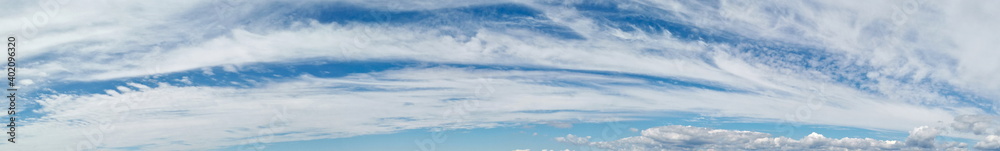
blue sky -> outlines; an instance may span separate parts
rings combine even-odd
[[[10,9],[0,10],[0,32],[18,37],[20,90],[18,144],[0,144],[2,150],[167,150],[706,150],[1000,150],[1000,79],[1000,62],[994,49],[997,42],[997,2],[963,1],[903,1],[881,2],[836,1],[672,1],[668,0],[592,1],[451,1],[359,1],[355,0],[273,1],[194,0],[173,2],[93,1],[7,1]]]

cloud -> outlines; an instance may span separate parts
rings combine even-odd
[[[565,122],[548,122],[547,125],[557,128],[562,128],[564,129],[573,128],[573,123]]]
[[[980,141],[975,144],[974,148],[981,150],[1000,150],[1000,136],[996,135],[1000,133],[1000,127],[998,127],[1000,121],[998,117],[994,115],[961,115],[955,117],[955,122],[950,125],[952,129],[958,132],[970,132],[976,135],[986,135],[986,137]]]
[[[556,137],[555,139],[560,142],[571,143],[569,144],[580,145],[587,145],[590,143],[589,139],[591,139],[591,136],[580,137],[570,134],[569,134],[565,137]]]
[[[28,52],[24,57],[33,58],[47,53],[60,54],[56,58],[36,57],[43,61],[25,68],[29,76],[40,77],[39,82],[71,80],[92,81],[160,74],[219,66],[227,72],[245,64],[293,62],[314,59],[338,61],[363,61],[408,60],[422,62],[509,66],[526,66],[628,73],[682,79],[699,83],[714,83],[729,89],[778,93],[820,84],[842,85],[883,96],[889,101],[903,101],[911,103],[991,109],[995,101],[963,99],[970,93],[987,97],[1000,88],[987,78],[975,78],[999,72],[993,67],[971,66],[969,61],[990,62],[980,47],[991,43],[972,40],[959,42],[967,45],[948,45],[949,39],[907,39],[903,33],[959,37],[953,34],[921,29],[958,28],[923,16],[960,16],[964,14],[982,14],[949,7],[939,8],[931,2],[917,3],[917,11],[907,13],[905,24],[884,23],[893,19],[894,7],[909,6],[905,2],[893,3],[816,2],[786,3],[724,1],[712,4],[678,1],[574,2],[555,3],[544,1],[478,1],[458,2],[440,6],[419,2],[363,3],[359,1],[315,1],[294,3],[189,1],[148,3],[122,2],[107,13],[74,13],[51,20],[67,23],[52,24],[36,37],[46,37],[44,43],[26,46],[40,51]],[[468,34],[456,34],[430,22],[444,20],[446,24],[470,24],[477,14],[452,11],[471,6],[509,7],[519,9],[536,9],[540,13],[523,22],[489,22],[496,24],[543,24],[568,28],[587,39],[569,39],[551,36],[551,31],[523,30],[482,25],[469,25]],[[294,16],[296,9],[267,7],[278,3],[314,11],[312,5],[357,4],[362,13],[383,12],[370,15],[391,15],[396,11],[453,13],[404,24],[322,22],[322,16]],[[625,17],[645,17],[650,23],[620,22],[621,16],[585,11],[593,5],[619,9]],[[80,12],[105,6],[76,3],[63,5],[62,12]],[[87,38],[76,35],[103,30],[101,38]],[[944,17],[988,23],[996,21],[963,17]],[[865,41],[894,41],[887,46],[871,44]],[[927,50],[901,46],[930,44]],[[191,24],[170,24],[172,28],[160,29],[165,23],[184,22]],[[4,26],[0,31],[17,31],[16,26]],[[948,51],[960,46],[969,46],[968,51]],[[636,27],[655,27],[660,30],[632,30]],[[669,29],[672,27],[701,29],[696,31]],[[961,110],[957,112],[984,113],[989,111]],[[963,74],[951,74],[951,69],[962,69]],[[260,14],[263,8],[274,14]],[[948,5],[969,6],[959,2]],[[154,27],[159,32],[147,32]],[[942,14],[934,14],[938,8]]]
[[[991,135],[1000,134],[1000,121],[998,117],[993,115],[959,115],[961,116],[956,116],[954,120],[955,122],[951,124],[951,128],[957,131],[964,132],[971,132],[977,135]]]
[[[230,65],[282,62],[319,58],[340,61],[356,61],[398,59],[428,62],[500,65],[520,65],[621,72],[666,77],[681,77],[751,89],[784,85],[770,77],[786,75],[827,82],[839,79],[896,100],[908,100],[916,103],[949,104],[963,101],[960,97],[939,93],[941,89],[995,96],[982,90],[1000,90],[989,78],[976,78],[1000,72],[979,54],[988,53],[982,46],[991,44],[980,39],[962,41],[934,38],[906,40],[905,33],[910,33],[964,39],[968,29],[989,29],[953,27],[925,16],[955,16],[948,19],[965,19],[988,25],[997,20],[970,18],[960,14],[989,14],[990,10],[958,9],[944,5],[971,6],[957,2],[953,3],[917,1],[916,11],[899,14],[893,8],[909,7],[909,1],[892,3],[816,2],[788,3],[723,1],[707,4],[678,1],[575,2],[555,4],[543,1],[474,1],[450,3],[391,2],[384,4],[363,3],[359,1],[315,1],[284,4],[311,9],[310,5],[355,4],[367,7],[373,12],[411,11],[424,12],[445,12],[450,9],[503,3],[539,9],[541,14],[531,21],[569,28],[589,39],[574,41],[551,36],[545,31],[533,32],[472,26],[467,35],[457,35],[428,24],[407,24],[379,26],[362,23],[347,24],[314,22],[317,16],[294,16],[305,19],[289,20],[287,14],[295,10],[267,7],[281,2],[234,2],[190,1],[153,3],[117,2],[123,8],[107,9],[108,13],[72,13],[51,20],[67,23],[51,24],[46,31],[65,31],[40,33],[39,37],[48,37],[44,44],[25,45],[40,50],[26,54],[28,58],[48,53],[66,54],[25,69],[52,80],[101,80],[159,74],[216,66],[232,69]],[[656,24],[616,23],[615,16],[584,11],[590,4],[621,8],[624,15],[647,17]],[[680,26],[701,29],[705,32],[672,31],[667,35],[647,30],[629,30],[625,27],[660,27],[667,23],[676,23]],[[79,12],[103,6],[75,3],[63,5],[61,12]],[[449,24],[459,24],[474,18],[459,18],[470,14],[449,14],[426,20],[450,20]],[[769,42],[799,44],[810,46],[785,48],[753,43],[763,40]],[[716,41],[687,39],[681,35],[754,41]],[[191,22],[191,24],[175,24],[158,32],[138,32],[172,22]],[[104,38],[85,38],[76,33],[106,31]],[[730,61],[747,62],[749,66],[716,66]],[[807,54],[799,56],[784,56],[785,52],[800,49]],[[241,20],[275,20],[283,24],[247,22]],[[906,21],[897,25],[893,14],[906,16]],[[101,41],[123,41],[120,45],[104,45]],[[956,33],[941,33],[942,29],[964,29]],[[974,102],[985,108],[992,108],[991,102]],[[256,9],[267,9],[276,14],[260,14]],[[194,14],[208,14],[207,18],[196,17],[190,20]],[[16,26],[11,26],[1,31],[17,31]],[[893,41],[873,45],[869,41]],[[957,75],[949,72],[954,69],[961,69]],[[926,50],[911,47],[927,45]],[[758,52],[775,52],[774,54],[754,54]],[[715,32],[735,34],[719,36]],[[949,45],[949,41],[966,45]],[[95,60],[76,56],[93,56]],[[936,54],[947,57],[927,57]],[[75,22],[86,22],[87,27]],[[928,83],[917,82],[928,78]]]
[[[621,88],[623,94],[631,95],[630,99],[657,101],[669,94],[678,95],[667,97],[679,100],[699,100],[690,102],[671,101],[655,102],[656,106],[644,107],[640,105],[629,106],[648,111],[665,110],[678,110],[687,111],[702,107],[709,110],[723,110],[725,115],[758,118],[781,119],[798,111],[802,103],[813,103],[826,108],[807,108],[812,114],[807,118],[795,118],[794,122],[802,122],[905,131],[914,126],[949,120],[956,114],[986,112],[977,106],[963,105],[926,106],[901,99],[870,93],[862,89],[824,79],[836,79],[817,71],[785,68],[796,64],[785,64],[775,67],[758,61],[757,57],[786,58],[779,56],[764,56],[739,52],[750,47],[735,44],[685,40],[667,35],[659,35],[637,31],[633,34],[644,35],[638,39],[626,39],[603,31],[610,30],[601,23],[583,22],[571,26],[602,30],[578,33],[590,38],[583,40],[568,40],[550,36],[544,33],[514,32],[485,28],[468,35],[447,34],[435,28],[419,26],[367,26],[363,24],[322,23],[310,20],[295,20],[292,27],[233,28],[224,30],[223,34],[186,45],[142,51],[128,52],[128,58],[81,62],[70,59],[52,60],[27,69],[51,74],[50,79],[91,81],[159,74],[221,66],[225,69],[236,69],[236,64],[271,63],[290,62],[314,59],[344,61],[412,60],[418,62],[521,67],[534,67],[563,70],[620,73],[664,79],[693,84],[689,87],[679,86],[675,88],[688,90],[665,93],[659,90],[635,87],[611,86],[606,89]],[[99,56],[106,58],[118,58],[119,53],[94,52],[90,55],[68,55],[60,57]],[[586,20],[588,15],[568,10],[563,19],[577,19]],[[765,112],[749,110],[740,106],[752,106],[776,110]],[[375,35],[364,42],[353,42],[358,35]],[[902,122],[890,124],[872,124],[888,120],[898,120]],[[722,97],[745,98],[744,102]],[[732,102],[728,105],[711,105],[719,102]],[[130,47],[114,48],[114,50],[133,49]],[[681,104],[676,106],[669,106],[664,103]],[[524,4],[534,6],[544,4]]]
[[[261,137],[271,138],[264,143],[350,137],[362,135],[393,133],[402,130],[432,128],[454,129],[489,128],[521,123],[551,123],[558,121],[588,123],[611,117],[623,120],[637,120],[630,116],[665,110],[697,112],[712,109],[711,113],[777,118],[787,112],[782,110],[757,110],[761,108],[794,108],[785,104],[769,104],[752,102],[783,101],[795,101],[748,94],[739,94],[697,89],[679,89],[647,79],[612,75],[544,70],[504,70],[443,67],[416,67],[325,78],[304,75],[278,81],[270,80],[258,86],[239,88],[216,86],[176,86],[166,83],[151,85],[129,83],[103,94],[54,94],[42,96],[39,101],[41,117],[26,120],[23,130],[26,139],[46,140],[47,145],[25,142],[13,147],[38,147],[52,149],[70,147],[78,143],[108,149],[136,147],[153,150],[172,149],[210,149],[231,146],[242,147],[251,146]],[[864,125],[868,120],[905,125],[951,119],[928,116],[897,116],[893,118],[854,116],[849,113],[874,113],[887,110],[904,109],[919,113],[948,114],[939,110],[903,105],[887,105],[870,108],[833,108],[815,111],[816,117],[840,115],[852,118],[855,123],[845,123],[835,116],[817,121],[875,127],[887,125]],[[574,81],[587,81],[586,84],[559,84]],[[747,137],[763,137],[756,133],[745,133]],[[98,135],[105,139],[87,139]],[[534,111],[573,111],[569,112],[538,112]],[[170,133],[147,133],[170,130]],[[841,102],[846,106],[855,106],[849,102]],[[686,140],[697,142],[704,142],[713,140]],[[325,121],[338,120],[334,125]],[[60,129],[51,131],[39,131],[42,129]],[[733,104],[724,107],[717,104]]]
[[[964,149],[965,143],[947,142],[935,142],[933,137],[937,137],[937,131],[926,127],[919,127],[913,130],[910,137],[904,142],[889,140],[879,140],[868,138],[844,138],[838,139],[825,137],[820,134],[814,133],[797,140],[785,137],[773,137],[769,134],[760,132],[716,129],[687,126],[671,125],[642,130],[641,136],[629,137],[611,141],[597,142],[588,141],[591,137],[581,137],[570,134],[564,137],[556,137],[557,141],[578,145],[592,146],[612,150],[680,150],[703,149],[740,150],[902,150],[919,150],[924,149],[947,150]]]
[[[949,2],[921,1],[883,2],[838,1],[804,2],[740,1],[693,2],[689,1],[468,1],[374,2],[347,0],[294,2],[176,1],[136,2],[132,1],[78,2],[59,3],[60,14],[51,13],[46,24],[38,24],[39,33],[25,35],[24,48],[24,77],[32,77],[32,86],[45,87],[61,82],[99,82],[201,69],[205,75],[214,76],[214,66],[225,72],[249,72],[241,69],[258,64],[300,62],[307,59],[340,62],[373,62],[402,60],[422,63],[541,69],[545,71],[424,68],[374,72],[334,78],[299,77],[279,79],[260,87],[236,88],[217,86],[152,86],[129,84],[103,94],[53,94],[40,97],[42,118],[30,119],[28,126],[55,130],[31,133],[60,144],[117,147],[143,146],[149,149],[199,149],[244,144],[259,126],[274,124],[252,118],[272,115],[278,100],[291,110],[285,129],[265,129],[283,137],[273,141],[288,141],[348,137],[430,127],[495,127],[510,121],[532,122],[565,120],[594,113],[554,113],[543,116],[518,111],[546,110],[625,111],[640,113],[667,111],[696,112],[724,116],[900,131],[939,122],[950,123],[954,130],[979,134],[996,134],[996,123],[970,114],[995,116],[1000,95],[1000,79],[992,78],[1000,72],[994,49],[1000,34],[986,34],[998,24],[996,2]],[[358,4],[358,14],[385,15],[396,13],[450,12],[410,23],[392,24],[352,20],[330,21],[321,16],[297,15],[339,4]],[[494,101],[479,101],[479,105],[504,107],[451,113],[476,119],[459,125],[436,114],[451,102],[464,103],[475,99],[480,77],[498,76]],[[512,20],[479,20],[485,17],[467,9],[478,7],[524,9],[531,13]],[[912,130],[906,147],[943,147],[932,143],[934,135],[957,135],[932,129]],[[0,20],[19,20],[45,10],[31,10],[37,3],[15,3]],[[827,139],[818,134],[794,141],[888,143],[864,139]],[[89,135],[59,137],[55,134],[111,130],[110,124],[117,128],[102,139]],[[199,129],[172,134],[138,135],[149,131],[185,128],[179,126],[204,126]],[[312,114],[335,115],[352,118],[337,126],[307,121],[339,120]],[[124,100],[136,100],[126,104],[129,114],[101,110]],[[21,24],[2,24],[0,32],[17,33],[22,31]],[[676,142],[696,143],[716,140],[658,138]],[[579,38],[565,38],[552,33],[577,34]],[[212,133],[196,142],[187,137]],[[149,144],[165,139],[179,144]],[[377,115],[349,116],[383,110]],[[770,142],[793,141],[768,137]],[[119,117],[99,120],[95,117]]]
[[[562,121],[595,122],[593,118],[615,116],[601,111],[638,111],[633,107],[649,103],[638,100],[631,101],[627,95],[605,93],[620,87],[650,87],[649,83],[641,79],[559,71],[518,71],[436,67],[432,68],[408,68],[371,73],[359,73],[337,78],[320,78],[307,75],[268,83],[258,87],[242,88],[199,86],[175,86],[165,83],[150,85],[129,83],[103,94],[52,94],[42,96],[38,101],[41,108],[35,110],[43,117],[26,119],[22,131],[25,139],[47,141],[0,145],[6,148],[42,148],[47,150],[70,148],[88,149],[92,148],[109,149],[133,148],[159,150],[215,149],[225,147],[245,147],[263,143],[350,137],[361,135],[392,133],[401,130],[428,128],[442,128],[449,129],[498,127],[502,123],[532,123],[540,121]],[[588,86],[571,86],[550,84],[570,81],[588,81]],[[594,104],[607,104],[610,100],[625,106],[609,108]],[[572,110],[577,112],[531,113],[540,110]],[[667,94],[657,94],[651,97],[663,97]],[[341,121],[333,124],[325,121]]]
[[[906,140],[906,146],[914,146],[924,148],[934,148],[935,143],[934,139],[942,132],[939,129],[926,126],[920,126],[909,132],[909,135]]]
[[[976,149],[985,150],[1000,150],[1000,136],[996,135],[988,135],[985,140],[979,142],[974,146]]]

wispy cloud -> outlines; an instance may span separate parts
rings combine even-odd
[[[105,94],[44,94],[38,102],[42,116],[25,124],[25,136],[75,145],[75,141],[96,142],[93,146],[157,149],[201,149],[240,145],[269,122],[253,119],[276,114],[268,111],[287,111],[286,120],[274,142],[346,137],[432,127],[470,128],[503,126],[507,122],[561,121],[609,111],[625,111],[636,114],[663,111],[695,112],[721,116],[902,131],[925,125],[942,125],[943,135],[988,140],[979,145],[988,149],[996,131],[996,112],[1000,80],[992,77],[1000,72],[993,48],[999,38],[991,25],[998,25],[996,2],[971,2],[904,1],[900,2],[672,1],[459,1],[449,0],[410,2],[392,1],[362,1],[248,2],[224,1],[138,2],[109,0],[90,2],[71,1],[55,3],[59,11],[30,11],[37,4],[21,3],[0,20],[20,20],[40,12],[49,18],[43,25],[27,18],[39,31],[25,34],[23,24],[2,24],[0,31],[25,37],[23,44],[24,76],[39,90],[65,82],[97,82],[147,76],[169,76],[182,71],[202,70],[209,77],[222,72],[244,72],[242,66],[315,60],[339,62],[386,62],[399,61],[466,66],[505,67],[501,69],[438,67],[420,67],[352,74],[345,77],[320,77],[304,76],[275,79],[243,88],[219,86],[124,85]],[[473,89],[483,78],[494,79],[496,92],[490,100],[475,101],[484,107],[468,114],[470,122],[455,122],[438,114],[450,103],[476,100]],[[202,128],[152,135],[146,132],[193,127]],[[540,114],[519,112],[534,110],[577,111]],[[830,141],[880,141],[831,138]],[[94,129],[107,139],[92,138]],[[60,134],[88,132],[68,138]],[[190,139],[195,134],[213,134],[197,139]],[[102,110],[111,106],[123,112]],[[355,14],[353,18],[334,15]],[[178,77],[185,85],[192,82]]]
[[[646,79],[560,71],[519,71],[441,67],[430,68],[410,68],[363,74],[355,74],[338,78],[322,78],[305,75],[289,80],[272,82],[259,87],[245,88],[190,86],[174,86],[164,83],[154,86],[131,83],[103,94],[86,94],[78,95],[60,94],[44,96],[39,102],[43,108],[37,110],[43,117],[30,120],[23,130],[30,138],[57,144],[91,143],[108,148],[139,147],[143,149],[203,149],[239,145],[255,137],[260,129],[269,125],[281,126],[281,130],[267,129],[275,135],[274,142],[350,137],[360,135],[391,133],[401,130],[442,127],[447,129],[462,128],[487,128],[505,125],[499,123],[529,123],[551,121],[565,121],[598,122],[588,117],[620,116],[624,120],[636,120],[627,116],[666,110],[701,112],[707,109],[716,114],[762,118],[781,118],[787,110],[758,110],[758,108],[792,108],[795,103],[771,104],[758,102],[779,101],[794,102],[794,100],[748,94],[738,94],[706,90],[677,89]],[[847,101],[841,101],[840,106],[815,112],[816,117],[825,117],[811,122],[869,127],[893,128],[950,119],[949,113],[938,109],[901,104],[889,104],[863,108],[851,106],[872,104],[851,104]],[[487,78],[494,93],[487,99],[476,97],[476,88],[484,83],[482,78]],[[475,110],[449,115],[452,104],[475,103]],[[920,114],[894,114],[897,116],[865,116],[860,114],[885,112],[924,113]],[[275,116],[283,117],[279,125],[260,117]],[[25,146],[62,148],[73,146],[45,145],[38,144]],[[558,83],[586,81],[587,85],[571,85]],[[96,134],[66,135],[92,131],[101,132]],[[98,143],[87,137],[103,137]],[[530,111],[573,111],[569,112],[534,112]],[[466,117],[460,122],[454,121],[459,116]],[[870,123],[897,123],[892,125]],[[52,131],[42,129],[60,129]]]

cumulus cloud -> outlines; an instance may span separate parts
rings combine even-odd
[[[934,139],[942,132],[936,128],[932,128],[928,126],[920,126],[909,132],[909,135],[906,140],[906,145],[910,146],[914,146],[924,148],[933,148],[935,143],[936,143]]]
[[[828,138],[820,134],[814,133],[797,140],[785,137],[773,137],[769,134],[760,132],[716,129],[688,126],[671,125],[642,130],[641,136],[629,137],[611,141],[595,142],[588,141],[591,137],[581,137],[570,134],[564,137],[556,137],[557,141],[578,145],[587,145],[612,150],[682,150],[705,149],[740,150],[902,150],[920,150],[924,149],[947,150],[963,149],[966,144],[953,142],[935,142],[933,137],[937,137],[938,132],[932,128],[924,127],[919,127],[914,130],[905,142],[890,140],[879,140],[868,138]]]
[[[979,142],[974,146],[976,149],[985,150],[1000,150],[1000,136],[996,135],[988,135],[985,140]]]
[[[977,135],[991,135],[1000,134],[1000,120],[997,116],[991,115],[961,115],[955,117],[954,122],[950,125],[954,130],[962,132],[970,132]]]

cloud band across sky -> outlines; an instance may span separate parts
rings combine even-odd
[[[26,103],[31,108],[23,130],[25,140],[46,140],[0,147],[57,149],[84,148],[162,150],[194,150],[227,148],[261,140],[258,133],[267,133],[268,142],[288,142],[351,137],[431,128],[462,129],[509,127],[525,123],[572,120],[602,122],[593,117],[618,116],[626,120],[661,112],[688,112],[718,117],[736,117],[756,121],[827,125],[910,133],[914,140],[834,139],[811,134],[800,140],[759,132],[671,126],[646,129],[639,136],[604,142],[576,141],[583,137],[567,136],[559,140],[594,146],[626,146],[660,149],[649,145],[689,148],[691,143],[718,144],[752,144],[747,146],[715,146],[721,148],[754,149],[762,144],[788,143],[793,150],[825,143],[829,149],[897,149],[939,147],[990,149],[998,146],[997,112],[1000,88],[1000,61],[994,47],[998,39],[995,2],[947,1],[842,2],[756,1],[446,1],[313,1],[291,2],[269,1],[208,1],[142,2],[108,1],[53,1],[49,3],[9,2],[19,7],[0,11],[2,20],[28,20],[38,31],[25,33],[22,23],[3,23],[0,32],[26,37],[19,48],[23,55],[25,89],[35,101]],[[964,145],[944,144],[920,136],[931,129],[934,135],[977,140]],[[47,17],[43,24],[33,17],[38,11]],[[161,132],[175,129],[189,129],[181,132]],[[713,130],[721,134],[702,135]]]

